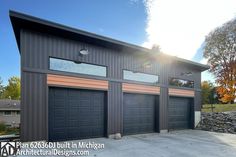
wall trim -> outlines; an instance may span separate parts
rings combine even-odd
[[[89,79],[82,78],[76,77],[72,77],[60,75],[56,75],[48,74],[47,77],[47,84],[50,86],[63,86],[68,87],[66,86],[73,87],[79,87],[89,89],[94,89],[108,90],[108,81],[103,80]]]
[[[172,96],[179,96],[190,97],[194,97],[195,95],[195,91],[191,90],[178,89],[174,88],[169,88],[169,95]]]
[[[195,111],[194,114],[194,127],[198,127],[196,126],[200,123],[201,119],[201,111]]]
[[[123,83],[122,86],[122,91],[128,93],[135,93],[146,94],[150,94],[159,95],[160,93],[160,87],[155,86],[135,84],[134,83],[130,84],[132,83]]]

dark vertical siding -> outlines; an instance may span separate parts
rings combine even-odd
[[[155,132],[160,132],[160,117],[159,119],[160,115],[160,101],[159,96],[155,96]]]
[[[54,57],[62,58],[71,60],[75,60],[77,59],[82,62],[86,62],[96,64],[103,65],[108,67],[108,77],[111,78],[122,79],[122,69],[137,70],[142,72],[160,75],[160,71],[161,67],[159,62],[152,62],[152,68],[146,68],[141,65],[148,60],[148,56],[142,54],[136,55],[129,53],[125,53],[109,49],[75,41],[44,34],[33,32],[26,30],[22,30],[22,44],[26,48],[22,49],[23,53],[21,54],[22,60],[22,67],[24,67],[36,69],[47,70],[49,66],[48,61],[49,56]],[[89,55],[81,57],[78,56],[79,52],[81,48],[87,48],[89,52]]]
[[[168,88],[169,78],[170,66],[170,62],[165,61],[161,66],[160,71],[161,71],[160,78],[160,83],[164,85],[164,86],[160,88],[160,93],[159,102],[160,100],[159,107],[159,126],[160,130],[167,130],[168,128],[168,97],[169,99],[168,92]]]
[[[184,65],[185,64],[181,63],[172,62],[171,64],[170,62],[170,67],[168,71],[166,71],[169,75],[169,77],[173,77],[178,78],[190,80],[194,81],[194,87],[195,89],[199,89],[200,88],[201,78],[201,72],[200,72],[192,67]],[[184,76],[180,74],[186,72],[192,72],[192,75],[188,76]]]
[[[21,70],[21,136],[20,136],[22,141],[41,140],[47,139],[47,131],[46,133],[47,127],[46,122],[47,122],[46,118],[47,118],[46,114],[47,109],[46,108],[47,101],[46,96],[46,74],[31,73],[27,72]],[[42,60],[35,59],[35,51],[41,52],[41,43],[43,40],[39,38],[38,44],[32,44],[35,39],[30,36],[27,36],[22,30],[21,35],[21,68],[27,67],[31,64],[35,64],[42,66]],[[35,63],[33,63],[32,58],[34,58]],[[46,55],[42,55],[42,57],[44,56]]]
[[[122,89],[121,83],[115,82],[111,82],[109,83],[108,100],[108,134],[122,133],[123,131],[123,117],[122,119],[123,111],[123,107],[122,102],[123,98]]]
[[[149,60],[147,55],[142,54],[138,52],[130,53],[132,52],[123,52],[115,50],[67,39],[28,30],[21,30],[21,57],[22,79],[22,110],[21,121],[22,131],[21,135],[23,140],[38,140],[47,139],[47,101],[48,97],[47,93],[46,76],[45,74],[35,73],[30,73],[22,70],[26,68],[33,70],[48,70],[49,64],[49,56],[54,57],[67,59],[107,66],[107,78],[121,80],[122,78],[122,70],[125,69],[158,75],[160,81],[161,87],[159,115],[160,119],[159,122],[161,130],[168,128],[167,124],[168,124],[167,120],[168,112],[167,108],[168,104],[168,81],[169,77],[175,77],[193,80],[195,81],[195,89],[200,89],[200,79],[201,75],[199,71],[193,68],[180,63],[169,62],[164,59],[153,61],[151,68],[146,68],[142,66],[143,63]],[[122,102],[123,96],[121,86],[121,82],[117,81],[109,81],[108,102],[108,134],[119,133],[123,133]],[[89,55],[81,57],[78,56],[78,51],[83,48],[87,48],[89,52]],[[181,72],[188,72],[193,71],[193,75],[188,77],[184,76],[181,76]],[[195,110],[199,110],[199,100],[195,100]],[[196,95],[200,100],[200,91]]]
[[[160,114],[159,118],[160,130],[164,130],[168,129],[168,88],[165,88],[161,87],[160,92],[160,97],[159,112],[159,116]]]
[[[194,77],[195,85],[195,89],[200,89],[201,87],[201,72],[199,71],[195,71]]]
[[[22,90],[21,95],[21,139],[22,141],[37,140],[45,140],[47,137],[46,115],[45,114],[47,109],[46,108],[47,104],[46,99],[46,95],[45,91],[46,87],[45,85],[46,83],[46,79],[45,74],[29,73],[23,72],[21,78],[22,87],[21,90]]]
[[[201,92],[200,91],[196,91],[195,94],[194,103],[194,107],[195,111],[200,111],[201,109],[201,104],[202,106],[201,102],[202,104]]]

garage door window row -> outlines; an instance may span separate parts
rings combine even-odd
[[[50,62],[50,66],[49,69],[52,70],[62,71],[67,72],[83,74],[98,76],[105,77],[107,76],[107,68],[104,66],[90,64],[79,62],[78,62],[67,60],[55,58],[50,57],[49,62]]]
[[[194,88],[194,81],[181,79],[175,78],[170,78],[169,81],[169,85],[174,86],[181,87]]]
[[[132,71],[127,70],[123,70],[123,79],[128,80],[135,81],[144,82],[156,84],[158,83],[159,79],[158,75],[155,75],[143,73]]]

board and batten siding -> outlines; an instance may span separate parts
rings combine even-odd
[[[23,72],[21,75],[21,119],[20,117],[21,125],[21,131],[20,129],[21,134],[20,137],[22,141],[30,141],[43,140],[47,139],[47,132],[46,130],[48,129],[47,122],[47,91],[46,80],[46,76],[45,74],[33,73],[29,73]]]
[[[202,100],[201,91],[195,91],[194,102],[194,110],[197,111],[201,111],[201,106]]]
[[[123,69],[132,70],[150,74],[158,75],[159,77],[160,88],[159,109],[159,119],[160,129],[168,129],[167,123],[168,85],[168,81],[169,77],[178,76],[183,70],[170,62],[160,59],[153,62],[151,68],[146,68],[142,66],[143,62],[147,61],[147,57],[141,53],[137,52],[130,52],[113,49],[92,45],[90,44],[42,33],[29,30],[22,29],[20,35],[21,41],[20,46],[21,50],[21,68],[22,84],[21,91],[22,103],[21,107],[22,111],[21,124],[21,141],[44,140],[48,140],[48,122],[47,118],[48,114],[48,97],[47,74],[49,67],[49,57],[53,57],[89,63],[106,66],[107,68],[107,77],[108,83],[107,102],[108,110],[107,123],[108,127],[107,132],[108,134],[121,133],[123,132],[123,98],[122,87]],[[188,68],[187,71],[191,70],[196,73],[189,78],[196,82],[194,89],[199,89],[200,85],[199,81],[200,73],[193,69]],[[90,54],[82,57],[78,57],[78,51],[83,48],[87,48]],[[200,104],[199,101],[195,100],[195,109],[199,109]],[[182,76],[180,77],[182,78],[189,79]],[[197,92],[195,95],[200,96]],[[53,74],[55,73],[51,72],[49,73]]]
[[[123,100],[122,87],[121,83],[117,82],[111,82],[113,81],[109,82],[108,99],[108,105],[107,103],[108,109],[107,117],[108,123],[107,121],[108,126],[107,130],[108,134],[123,133],[123,104]]]

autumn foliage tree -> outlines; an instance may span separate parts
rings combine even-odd
[[[209,71],[213,73],[216,78],[216,82],[219,86],[217,89],[217,91],[220,96],[220,101],[227,103],[229,102],[233,103],[236,97],[236,19],[234,19],[217,28],[211,32],[209,34],[206,38],[205,41],[204,52],[204,56],[208,61],[208,62],[211,67]]]
[[[236,90],[235,86],[236,82],[235,80],[220,80],[223,82],[220,84],[223,84],[223,87],[222,85],[217,88],[217,92],[221,95],[221,97],[220,101],[227,103],[228,102],[234,103],[234,101],[236,97],[235,92],[236,94]]]

